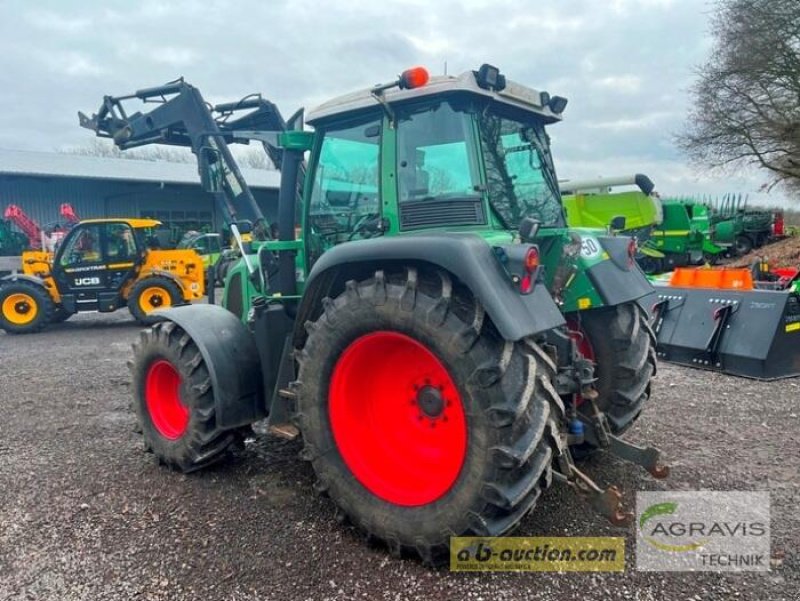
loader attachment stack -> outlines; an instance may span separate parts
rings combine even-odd
[[[657,339],[657,353],[659,358],[666,361],[751,378],[770,380],[800,375],[800,298],[792,289],[780,290],[760,288],[748,269],[677,269],[668,282],[655,282],[656,291],[643,300],[648,305]]]

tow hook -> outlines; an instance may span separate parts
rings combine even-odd
[[[663,479],[669,476],[669,467],[661,462],[661,451],[654,447],[643,447],[627,442],[611,433],[605,414],[598,409],[593,398],[590,400],[595,413],[590,423],[586,424],[585,437],[590,442],[623,460],[640,465],[656,479]]]
[[[569,468],[570,476],[566,476],[562,473],[555,471],[553,473],[556,480],[569,486],[591,506],[596,512],[605,517],[615,526],[627,526],[633,521],[633,513],[623,510],[622,495],[618,488],[612,485],[605,489],[601,489],[590,477],[571,464]]]

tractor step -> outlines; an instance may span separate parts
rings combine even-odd
[[[299,436],[300,432],[298,428],[291,424],[278,424],[268,426],[267,433],[276,437],[288,440],[294,440]]]

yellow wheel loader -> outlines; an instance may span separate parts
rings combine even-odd
[[[203,264],[201,256],[194,250],[160,250],[150,247],[150,231],[161,223],[150,219],[113,218],[81,221],[73,227],[55,252],[29,251],[22,254],[22,271],[0,279],[0,328],[11,334],[38,332],[50,323],[64,321],[75,313],[92,311],[111,312],[126,306],[137,321],[145,325],[156,322],[153,311],[198,300],[205,292]]]

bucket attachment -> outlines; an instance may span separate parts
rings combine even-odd
[[[657,337],[657,353],[659,358],[666,361],[740,376],[769,380],[800,375],[800,297],[790,290],[769,290],[749,289],[745,286],[733,286],[725,288],[712,288],[669,286],[655,286],[655,292],[640,300],[651,315],[651,322]]]

